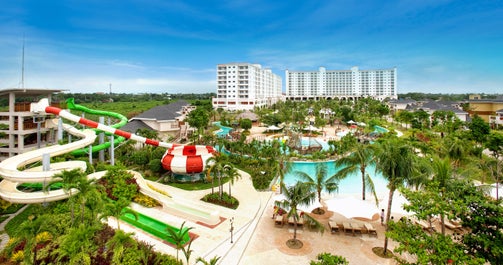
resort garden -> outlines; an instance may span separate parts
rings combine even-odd
[[[370,99],[362,99],[355,102],[348,101],[326,100],[305,102],[280,102],[270,108],[254,109],[258,117],[253,126],[276,126],[284,130],[263,133],[259,136],[250,134],[252,120],[235,118],[241,113],[213,109],[202,103],[186,121],[197,131],[189,139],[190,143],[218,146],[220,153],[209,160],[208,170],[192,181],[181,182],[159,165],[165,148],[135,145],[131,140],[117,147],[115,167],[99,163],[88,166],[88,172],[68,171],[60,175],[64,191],[79,190],[77,194],[64,201],[39,205],[29,205],[4,228],[11,238],[2,255],[4,262],[35,264],[182,264],[181,258],[157,253],[147,244],[135,241],[130,234],[123,232],[118,224],[116,231],[103,222],[109,216],[119,218],[126,213],[122,210],[133,201],[147,207],[155,207],[158,202],[138,192],[138,186],[125,169],[137,170],[150,180],[190,190],[208,190],[208,195],[200,199],[231,208],[239,207],[239,202],[233,197],[232,184],[240,178],[237,168],[251,174],[254,188],[260,191],[270,191],[276,182],[287,199],[281,204],[296,221],[300,218],[296,205],[320,199],[320,192],[342,192],[337,183],[355,171],[361,178],[362,201],[374,197],[370,165],[386,179],[389,192],[385,234],[381,245],[375,247],[376,258],[393,258],[400,264],[468,264],[503,264],[503,210],[498,194],[491,196],[490,189],[501,182],[503,146],[503,132],[491,130],[488,124],[475,115],[469,123],[460,122],[452,113],[440,111],[430,115],[424,111],[391,113],[384,103]],[[328,139],[328,149],[315,149],[303,154],[295,150],[295,146],[284,141],[278,135],[296,135],[325,138],[323,131],[347,128],[349,120],[366,124],[337,139]],[[315,175],[306,175],[294,186],[284,185],[284,176],[290,172],[291,161],[320,161],[335,160],[338,167],[343,168],[335,175],[326,175],[326,169],[320,168]],[[392,199],[395,192],[401,192],[409,202],[408,209],[416,220],[430,222],[434,219],[439,221],[440,230],[425,230],[409,218],[391,220]],[[346,264],[344,257],[321,252],[318,259],[332,260],[332,263],[311,263],[316,264]],[[218,129],[216,123],[233,128],[232,137],[218,137],[213,133]],[[106,177],[96,181],[86,180],[86,174],[104,169],[109,170]],[[452,232],[445,229],[448,221],[457,221],[462,224],[462,229]],[[293,233],[293,238],[284,243],[293,248],[302,247],[302,243]],[[142,130],[137,133],[153,139],[159,138],[154,131]],[[183,251],[188,262],[190,256],[190,246],[173,245]],[[373,128],[377,125],[390,131],[376,135]],[[322,233],[325,228],[314,219],[309,221]],[[388,249],[389,239],[397,243],[397,248]],[[11,209],[16,206],[3,202],[4,209]],[[66,160],[79,158],[61,156],[54,159]],[[320,130],[305,130],[310,125]],[[212,262],[200,259],[200,263]],[[168,142],[173,139],[161,139]]]

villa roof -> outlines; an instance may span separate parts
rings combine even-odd
[[[190,105],[189,103],[183,100],[178,100],[178,101],[168,104],[154,107],[142,113],[137,116],[132,118],[131,121],[134,120],[174,120],[181,115],[180,112],[184,106]]]
[[[142,121],[140,120],[132,120],[122,127],[120,129],[131,133],[135,133],[140,129],[144,129],[155,130],[149,126]]]

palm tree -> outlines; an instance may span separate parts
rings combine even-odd
[[[196,259],[196,263],[199,262],[203,263],[205,265],[216,265],[220,259],[222,257],[216,256],[215,256],[208,261],[205,260],[201,257],[199,257]]]
[[[312,189],[316,191],[317,197],[319,202],[321,202],[321,193],[324,188],[329,194],[338,191],[338,182],[339,178],[337,175],[327,176],[328,172],[327,165],[326,163],[316,163],[316,172],[314,178],[310,176],[306,173],[301,171],[295,171],[296,176],[300,179],[304,181],[305,184],[309,185]]]
[[[120,218],[125,214],[130,214],[134,215],[135,219],[138,219],[138,216],[136,212],[126,207],[131,203],[124,198],[120,198],[116,201],[109,199],[108,198],[108,202],[104,205],[104,212],[102,216],[100,217],[105,218],[110,216],[116,218],[117,222],[117,229],[120,230]]]
[[[96,188],[95,183],[95,179],[88,179],[84,172],[80,171],[80,174],[77,179],[75,187],[79,192],[76,197],[77,197],[76,200],[80,202],[81,212],[81,221],[83,224],[84,220],[84,216],[85,208],[88,198],[89,194],[91,194]]]
[[[336,161],[336,168],[340,168],[337,174],[341,180],[342,179],[359,170],[361,174],[362,186],[362,200],[366,200],[366,196],[365,198],[367,187],[374,196],[377,204],[378,201],[377,196],[373,182],[370,176],[366,173],[366,169],[369,164],[373,162],[374,156],[374,149],[373,145],[357,144],[355,149],[350,155],[342,157],[342,158]]]
[[[238,170],[231,164],[226,164],[223,169],[224,169],[224,173],[227,178],[228,178],[229,186],[229,197],[232,197],[231,192],[231,187],[234,183],[237,180],[241,178],[241,176]]]
[[[189,231],[194,228],[192,227],[184,227],[185,223],[185,221],[181,224],[180,228],[176,228],[169,226],[166,227],[166,231],[168,232],[167,238],[171,240],[175,245],[177,252],[176,260],[180,260],[178,254],[180,249],[182,249],[186,254],[186,252],[183,245],[187,243],[187,238],[189,234]],[[190,242],[190,237],[189,240]]]
[[[301,241],[297,239],[297,228],[298,220],[301,218],[297,208],[300,205],[310,205],[315,201],[316,197],[316,192],[312,191],[310,185],[298,181],[295,185],[287,187],[283,184],[282,190],[282,194],[285,196],[285,200],[276,202],[276,206],[287,211],[287,218],[293,218],[294,222],[294,228],[293,239],[287,240],[287,245],[291,247],[297,247],[302,245]],[[309,219],[310,222],[315,224],[317,229],[322,232],[324,231],[324,226],[320,225],[315,219],[306,214],[305,213],[304,217]]]
[[[433,171],[433,182],[437,187],[439,191],[439,196],[442,198],[446,197],[447,192],[451,191],[451,186],[452,174],[453,174],[450,160],[447,158],[443,159],[435,158],[432,165]],[[441,229],[442,234],[445,235],[445,226],[444,219],[445,213],[440,213]]]
[[[61,182],[63,191],[69,196],[69,200],[71,213],[71,220],[72,224],[74,223],[75,213],[74,206],[74,202],[75,198],[73,197],[73,193],[77,191],[77,187],[79,186],[79,182],[84,173],[80,168],[78,168],[68,171],[63,171],[59,174],[55,174],[52,178],[53,180],[51,184],[57,182]]]
[[[283,150],[284,151],[279,154],[279,159],[272,159],[270,160],[274,161],[273,167],[272,169],[274,173],[274,175],[279,176],[280,183],[280,191],[278,192],[282,193],[282,186],[284,183],[284,176],[290,172],[292,167],[292,163],[286,161],[286,151],[288,147],[287,144],[283,145]]]
[[[406,183],[413,177],[415,169],[415,154],[412,148],[398,138],[391,138],[378,144],[376,152],[376,171],[381,172],[383,176],[388,182],[387,186],[389,190],[388,207],[386,222],[389,222],[391,215],[392,200],[394,193],[397,188],[402,186]],[[387,254],[388,238],[389,237],[385,236],[384,250],[384,254]]]
[[[211,179],[212,183],[212,195],[214,192],[214,177],[211,175],[216,176],[216,177],[218,181],[219,193],[220,198],[222,198],[222,192],[223,194],[221,180],[223,174],[224,168],[228,161],[227,157],[228,156],[222,153],[217,153],[212,156],[206,160],[207,169],[206,173],[207,179]]]

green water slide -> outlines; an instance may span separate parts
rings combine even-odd
[[[68,109],[73,110],[82,111],[82,112],[100,116],[106,116],[113,117],[120,120],[120,122],[109,126],[117,129],[123,126],[128,122],[127,118],[123,115],[118,113],[100,110],[90,109],[81,105],[75,104],[74,98],[69,98],[66,102]],[[91,152],[97,152],[109,148],[112,144],[108,141],[101,144],[91,146]],[[75,156],[79,156],[86,155],[90,152],[88,148],[83,148],[85,149],[80,149],[72,151],[71,154]],[[114,137],[114,146],[116,146],[125,140],[125,137]],[[102,131],[95,129],[97,134],[102,132]],[[107,137],[111,135],[110,133],[106,133]]]

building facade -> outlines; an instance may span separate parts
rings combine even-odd
[[[31,98],[38,99],[44,97],[48,98],[51,103],[52,94],[62,92],[62,90],[56,89],[44,89],[13,88],[0,90],[0,98],[8,98],[8,109],[0,112],[0,161],[13,156],[43,147],[47,145],[52,145],[57,143],[57,125],[52,122],[53,115],[49,114],[41,114],[31,112],[30,107],[31,102],[26,102],[18,100],[18,98]],[[59,107],[59,103],[52,103],[50,104]]]
[[[351,70],[327,70],[321,66],[318,71],[292,71],[286,70],[286,100],[293,100],[301,101],[310,100],[318,100],[322,98],[329,99],[350,99],[352,100],[363,97],[371,97],[379,100],[383,100],[387,98],[393,99],[397,98],[397,68],[370,70],[359,70],[358,67],[352,67]]]
[[[282,78],[275,74],[269,69],[262,69],[261,65],[257,64],[243,63],[230,63],[226,64],[217,64],[217,93],[216,97],[212,99],[213,108],[222,108],[226,110],[251,110],[255,107],[269,106],[281,100],[282,96]]]
[[[491,123],[495,123],[496,115],[497,117],[497,112],[503,109],[503,98],[491,99],[480,99],[476,97],[470,97],[469,104],[469,112],[472,116],[476,114],[487,122]]]

